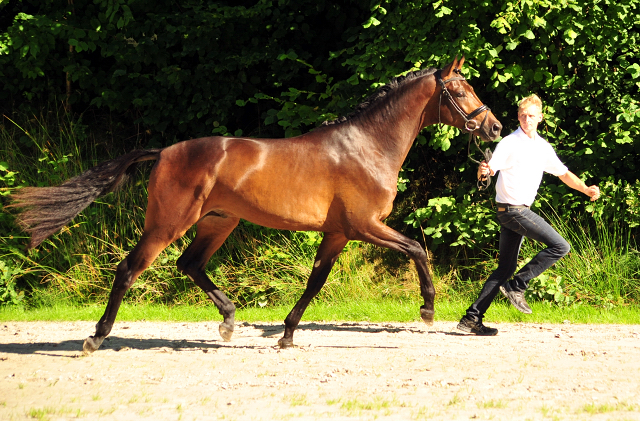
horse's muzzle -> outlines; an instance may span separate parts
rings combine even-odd
[[[480,127],[476,133],[483,141],[488,142],[496,140],[500,135],[502,129],[502,125],[499,121],[494,118],[493,123],[487,122],[490,124],[485,124]]]
[[[492,140],[494,140],[499,137],[502,129],[502,124],[498,121],[497,121],[491,126],[489,136]]]

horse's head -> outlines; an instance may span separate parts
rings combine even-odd
[[[502,129],[502,125],[486,105],[476,95],[473,88],[462,75],[460,71],[464,62],[464,56],[460,60],[456,57],[452,63],[435,73],[437,85],[436,90],[440,89],[439,110],[439,121],[456,127],[466,132],[470,132],[486,141],[491,141],[498,138]]]

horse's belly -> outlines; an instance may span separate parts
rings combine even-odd
[[[283,196],[262,197],[262,200],[246,200],[246,206],[238,204],[237,210],[238,216],[251,222],[260,225],[278,229],[284,229],[301,231],[302,230],[321,230],[325,225],[328,216],[329,208],[329,204],[325,201],[320,200],[316,197],[287,195]]]

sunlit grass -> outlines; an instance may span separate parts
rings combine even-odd
[[[31,418],[36,419],[41,421],[45,421],[51,419],[51,416],[56,416],[56,418],[63,417],[65,418],[70,417],[78,418],[84,415],[80,409],[74,409],[68,408],[63,406],[59,408],[51,407],[36,408],[32,408],[27,411],[27,415]]]
[[[485,320],[487,324],[505,322],[594,324],[598,323],[613,324],[640,324],[640,306],[621,306],[608,309],[583,306],[558,307],[544,303],[532,303],[533,314],[526,315],[519,312],[508,304],[497,302],[492,305],[486,315]],[[419,312],[420,300],[387,300],[342,301],[334,302],[313,302],[304,314],[302,321],[357,321],[380,322],[420,322]],[[183,305],[169,306],[142,303],[140,304],[123,304],[118,314],[117,321],[138,321],[142,320],[171,322],[190,321],[223,321],[214,305],[198,306]],[[0,307],[0,321],[97,321],[104,313],[104,304],[80,305],[58,303],[53,306],[30,309],[13,306]],[[236,321],[253,321],[282,322],[294,305],[290,303],[276,306],[239,308],[236,313]],[[453,302],[440,300],[436,302],[436,321],[458,321],[464,313],[470,302]]]
[[[639,410],[639,405],[635,404],[630,404],[626,402],[616,402],[614,403],[590,403],[585,405],[581,408],[581,412],[587,413],[593,415],[619,411],[624,412],[631,412]]]
[[[308,400],[306,395],[301,393],[294,393],[290,395],[289,395],[284,398],[292,407],[299,406],[308,406],[311,404]]]
[[[340,411],[350,416],[359,416],[364,414],[380,412],[384,415],[390,415],[393,407],[402,407],[406,405],[393,397],[389,400],[379,396],[375,396],[370,399],[357,398],[349,399],[341,399],[336,402],[340,404]]]
[[[507,407],[507,404],[501,400],[486,400],[488,401],[477,402],[477,407],[481,409],[502,409]]]

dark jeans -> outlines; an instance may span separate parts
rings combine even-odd
[[[499,291],[499,287],[507,282],[516,270],[520,248],[525,236],[543,243],[547,246],[518,271],[509,284],[508,289],[524,292],[528,286],[529,281],[542,273],[570,251],[570,245],[547,222],[528,208],[510,209],[497,213],[497,218],[501,225],[499,245],[499,266],[490,276],[484,285],[477,300],[468,309],[465,315],[476,321],[481,321],[494,298]]]

